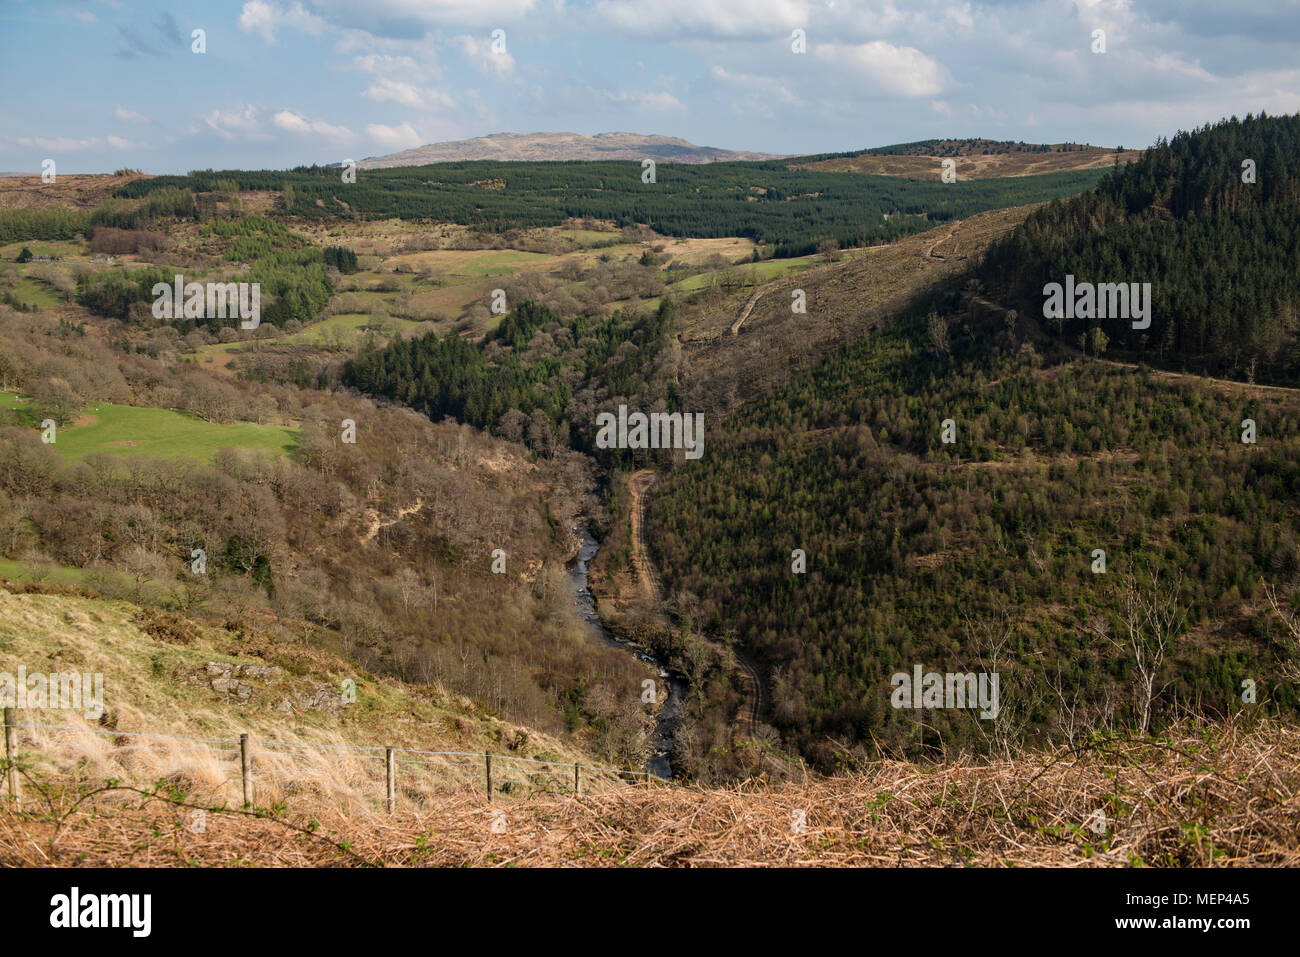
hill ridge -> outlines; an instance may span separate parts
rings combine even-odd
[[[565,132],[538,131],[531,133],[502,132],[461,140],[437,142],[362,160],[358,165],[361,169],[424,165],[430,163],[484,160],[532,162],[549,161],[639,160],[648,158],[663,162],[694,163],[780,159],[780,155],[696,145],[680,137],[614,131],[588,135]]]

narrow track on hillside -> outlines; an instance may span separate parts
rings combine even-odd
[[[1108,366],[1137,372],[1142,368],[1138,364],[1095,356],[1090,356],[1061,339],[1049,335],[1036,315],[1029,313],[1018,317],[1032,340],[1041,347],[1054,347],[1060,349],[1071,359],[1090,359]],[[1171,380],[1193,380],[1231,389],[1246,391],[1254,390],[1287,394],[1300,394],[1300,388],[1267,384],[1251,383],[1238,380],[1218,378],[1191,372],[1180,372],[1147,365],[1147,371],[1153,378]],[[978,296],[973,300],[980,306],[1005,313],[1006,307],[985,297]]]
[[[631,532],[633,547],[632,561],[643,593],[654,602],[662,615],[663,601],[662,590],[649,556],[644,537],[644,511],[646,496],[657,477],[653,470],[643,469],[634,473],[629,480],[629,489],[632,495],[631,524]]]
[[[934,251],[938,246],[952,238],[956,230],[961,224],[963,220],[956,220],[951,225],[946,235],[937,240],[929,245],[922,254],[921,258],[938,261],[944,261],[947,257],[934,255]]]
[[[769,283],[762,286],[751,296],[745,305],[736,321],[730,326],[730,335],[738,335],[740,328],[750,315],[757,302],[767,290],[768,286],[773,285]]]
[[[756,737],[760,718],[764,705],[764,689],[757,669],[744,657],[738,653],[734,653],[734,659],[749,679],[749,688],[744,710],[748,719],[748,732],[751,738]]]

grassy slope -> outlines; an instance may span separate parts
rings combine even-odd
[[[30,277],[25,277],[19,280],[13,291],[15,298],[28,307],[47,308],[54,308],[64,304],[64,297],[46,283]]]
[[[301,643],[278,641],[246,624],[217,628],[125,602],[68,594],[24,593],[0,582],[0,671],[13,675],[21,663],[29,673],[87,672],[103,674],[105,719],[98,721],[77,710],[29,710],[20,714],[22,723],[100,729],[230,741],[247,732],[265,752],[259,760],[260,805],[309,792],[363,808],[382,798],[382,753],[339,752],[340,745],[385,746],[466,753],[464,766],[429,756],[439,766],[405,765],[400,774],[411,799],[459,784],[482,787],[483,761],[472,756],[495,752],[494,784],[555,788],[572,783],[572,762],[593,763],[588,754],[541,732],[502,722],[468,700],[433,686],[415,686],[376,677],[302,639]],[[115,776],[144,787],[167,775],[192,796],[238,802],[238,780],[223,749],[186,742],[35,730],[24,731],[24,751],[33,755],[39,777],[59,789],[74,779],[100,781]],[[211,686],[207,662],[278,666],[280,675],[248,682],[252,692],[246,701]],[[345,678],[355,681],[356,701],[338,708],[302,706],[322,690],[337,695]],[[510,757],[560,762],[569,766],[547,769],[510,762]],[[591,774],[592,784],[610,777]],[[403,762],[422,758],[403,753]]]
[[[685,304],[678,312],[678,329],[691,365],[683,383],[690,406],[723,414],[744,401],[777,386],[802,369],[810,368],[827,349],[856,339],[938,284],[949,281],[974,261],[995,237],[1005,234],[1021,222],[1033,207],[1023,206],[981,214],[879,247],[853,251],[840,262],[823,266],[816,256],[804,272],[776,276],[765,291],[737,336],[727,332],[755,290],[744,288],[710,304]],[[791,294],[795,288],[805,289],[807,313],[791,313]]]
[[[181,413],[163,409],[143,408],[99,403],[87,407],[81,419],[58,430],[55,448],[69,458],[79,458],[94,452],[125,456],[145,455],[160,458],[186,458],[207,462],[222,447],[257,449],[283,455],[296,447],[296,429],[241,423],[218,425]],[[22,410],[27,403],[12,394],[0,393],[0,401],[9,407]]]

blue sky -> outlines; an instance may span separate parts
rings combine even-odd
[[[680,136],[698,144],[787,154],[845,150],[941,136],[974,136],[1044,142],[1074,141],[1133,147],[1231,114],[1300,112],[1300,0],[990,0],[404,0],[238,0],[230,3],[0,0],[0,170],[37,172],[47,156],[65,173],[132,167],[156,173],[202,168],[268,168],[366,158],[430,142],[508,131],[635,132]],[[206,53],[191,52],[193,29],[206,31]],[[1093,30],[1105,30],[1106,53],[1093,53]],[[805,31],[806,53],[792,51],[793,30]],[[492,38],[503,30],[504,53]]]

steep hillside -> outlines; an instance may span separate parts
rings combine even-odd
[[[0,552],[9,574],[31,581],[49,578],[79,584],[103,595],[189,612],[211,621],[263,622],[269,632],[288,629],[280,620],[305,621],[317,646],[345,654],[365,669],[414,681],[434,681],[479,699],[496,712],[559,735],[599,726],[605,760],[639,766],[646,746],[642,708],[629,706],[649,669],[623,653],[595,645],[577,614],[565,565],[580,547],[576,526],[595,505],[589,466],[569,452],[532,461],[525,449],[454,424],[436,424],[409,410],[376,407],[367,400],[252,381],[229,381],[177,358],[175,340],[157,340],[159,358],[118,350],[101,335],[43,312],[31,316],[0,306],[1,375],[9,390],[0,402]]]
[[[948,139],[881,147],[792,163],[791,168],[932,179],[941,177],[946,159],[954,160],[953,171],[959,180],[1012,177],[1069,171],[1107,168],[1132,162],[1142,156],[1142,151],[1115,149],[1076,144],[1036,144],[978,139]]]
[[[39,805],[42,787],[52,799],[112,780],[146,789],[163,779],[199,804],[238,807],[243,798],[237,762],[232,770],[232,743],[248,733],[255,748],[257,805],[266,807],[305,800],[328,801],[351,810],[383,806],[383,747],[404,748],[400,773],[403,803],[424,803],[461,787],[484,787],[484,752],[496,752],[493,792],[571,789],[574,762],[591,766],[596,760],[580,744],[499,719],[481,704],[434,683],[415,685],[369,673],[352,661],[322,650],[309,623],[281,620],[274,631],[246,623],[209,624],[186,615],[91,596],[76,589],[0,584],[0,673],[8,677],[77,673],[102,676],[101,695],[86,694],[72,707],[30,705],[16,710],[28,803]],[[587,777],[591,789],[617,781],[616,775],[592,770]]]
[[[993,241],[1017,226],[1034,207],[1018,206],[975,215],[895,242],[844,255],[815,256],[806,270],[761,283],[709,286],[677,310],[683,352],[681,390],[686,404],[720,420],[738,406],[808,370],[827,352],[857,340],[916,302],[927,301],[955,287]],[[794,311],[796,291],[803,291],[805,312]]]
[[[144,174],[128,171],[121,171],[114,174],[59,174],[52,183],[43,182],[40,175],[20,175],[0,177],[0,209],[25,209],[62,208],[93,209],[111,197],[115,192]]]
[[[1300,147],[1300,115],[1228,119],[1157,143],[1141,160],[1105,177],[1095,190],[1039,209],[1017,231],[991,249],[981,277],[996,296],[1030,316],[1043,317],[1056,339],[1070,345],[1100,329],[1111,353],[1194,372],[1294,385],[1300,381],[1300,171],[1291,159]],[[1150,284],[1144,317],[1112,315],[1114,304],[1099,301],[1091,310],[1048,307],[1045,287],[1050,283],[1065,284],[1069,275],[1083,296],[1083,284]]]
[[[1279,663],[1295,657],[1262,591],[1262,582],[1292,588],[1299,567],[1297,493],[1300,488],[1300,394],[1157,376],[1090,360],[1041,356],[1015,317],[949,295],[841,350],[711,428],[709,455],[671,468],[649,499],[646,536],[674,605],[708,634],[734,641],[761,661],[772,701],[770,719],[802,752],[826,766],[843,747],[932,755],[953,747],[996,748],[1001,740],[1050,740],[1091,727],[1163,726],[1187,708],[1219,716],[1240,709],[1242,681],[1258,681],[1268,708],[1295,715],[1296,688],[1280,678]],[[918,665],[941,672],[999,672],[1004,706],[995,722],[982,722],[963,709],[922,715],[891,706],[891,675]],[[1167,621],[1155,695],[1134,697],[1135,660],[1124,623],[1137,595],[1164,608]],[[1255,445],[1240,441],[1244,418],[1269,424]],[[795,548],[806,553],[806,573],[791,566]]]

